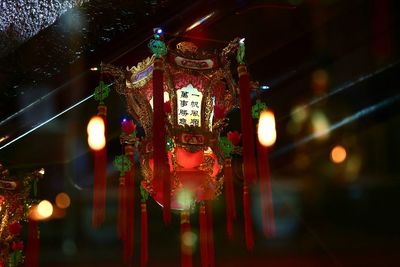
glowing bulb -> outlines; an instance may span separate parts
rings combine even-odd
[[[259,142],[264,146],[271,146],[275,143],[277,135],[276,133],[275,124],[275,119],[274,114],[270,111],[265,111],[265,110],[261,112],[259,120],[257,133],[258,135]]]
[[[48,201],[47,200],[43,200],[38,204],[37,208],[37,212],[39,216],[43,219],[49,218],[52,214],[53,212],[53,208],[52,204]]]
[[[347,155],[347,153],[344,147],[339,145],[333,148],[331,152],[331,160],[335,163],[341,163],[346,159]]]
[[[88,143],[91,149],[96,150],[100,150],[105,147],[106,142],[104,134],[105,130],[105,127],[104,122],[102,118],[98,116],[94,116],[89,122],[87,127],[88,139]]]
[[[267,85],[261,85],[260,88],[262,90],[268,90],[270,87]]]
[[[46,169],[42,168],[39,170],[39,174],[44,175],[45,174],[45,170]]]
[[[244,44],[245,40],[245,38],[241,38],[239,41],[239,43]]]
[[[63,193],[59,193],[56,197],[55,202],[58,208],[65,209],[69,207],[70,205],[70,196],[69,198],[68,194],[61,192]]]

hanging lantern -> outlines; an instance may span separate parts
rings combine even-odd
[[[43,177],[44,169],[40,170],[27,175],[23,178],[11,177],[8,170],[0,164],[0,252],[0,266],[18,267],[24,262],[24,258],[23,252],[25,248],[24,242],[21,240],[22,222],[29,221],[28,241],[26,247],[26,266],[31,267],[38,267],[38,261],[39,236],[37,222],[29,217],[29,211],[31,206],[36,201],[30,198],[32,188],[34,197],[36,197],[36,184],[39,178]]]
[[[231,155],[239,153],[243,156],[244,168],[243,200],[244,206],[245,232],[247,248],[252,249],[254,243],[253,238],[252,219],[250,205],[250,187],[257,183],[256,156],[250,93],[250,81],[244,62],[244,42],[237,38],[219,53],[212,53],[201,50],[191,42],[180,42],[174,47],[165,45],[158,30],[148,45],[154,54],[135,66],[124,71],[111,65],[102,65],[102,71],[116,78],[117,91],[125,96],[129,112],[134,119],[139,122],[144,132],[144,137],[126,139],[126,134],[121,134],[121,145],[131,144],[132,151],[138,152],[141,172],[143,177],[141,184],[142,201],[141,206],[142,243],[141,266],[147,265],[147,216],[146,201],[150,197],[162,206],[164,211],[164,221],[169,224],[172,210],[179,211],[181,215],[182,249],[182,266],[192,266],[191,250],[184,238],[190,230],[190,214],[197,204],[200,208],[200,245],[202,266],[214,266],[214,247],[212,235],[212,201],[225,191],[227,208],[227,232],[230,239],[233,234],[233,222],[236,218],[236,214]],[[227,123],[226,115],[236,106],[240,106],[242,115],[242,134],[232,131],[225,137],[220,135]],[[230,68],[232,56],[237,52],[239,83],[236,83]],[[127,171],[119,159],[118,167],[123,177]],[[123,233],[130,235],[128,239],[132,238],[132,234],[125,229]],[[118,218],[124,218],[123,212],[118,212]],[[243,147],[239,149],[240,139]],[[133,156],[130,165],[134,165]],[[129,245],[123,249],[132,249]],[[118,222],[126,226],[126,222]],[[130,255],[124,254],[128,260]],[[124,157],[126,162],[129,157]]]

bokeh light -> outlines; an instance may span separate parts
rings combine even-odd
[[[316,111],[312,113],[311,120],[314,133],[315,137],[321,140],[327,139],[329,136],[329,132],[330,124],[328,119],[325,114],[321,111]]]
[[[30,219],[38,221],[41,220],[45,220],[51,217],[53,213],[53,205],[47,200],[43,200],[37,205],[32,205],[30,208],[29,215]]]
[[[347,154],[346,150],[343,146],[337,145],[331,151],[330,157],[331,157],[332,162],[336,163],[337,164],[344,162],[347,156]]]
[[[69,195],[63,192],[62,192],[56,195],[55,202],[58,208],[65,209],[69,207],[71,202],[70,199]]]
[[[264,146],[272,146],[276,141],[277,133],[276,135],[275,123],[275,119],[274,115],[271,111],[267,110],[266,112],[265,110],[261,112],[259,120],[257,132],[260,143]]]
[[[92,117],[88,124],[87,128],[88,138],[88,143],[91,149],[96,150],[100,150],[105,147],[106,142],[104,132],[105,134],[105,126],[104,121],[101,117],[97,116],[93,116],[95,117]]]

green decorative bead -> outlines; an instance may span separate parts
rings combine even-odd
[[[116,156],[113,163],[114,167],[123,175],[127,172],[131,170],[132,164],[129,158],[125,155],[118,155],[120,156]]]
[[[221,150],[224,154],[225,157],[230,157],[231,154],[234,148],[234,147],[231,141],[226,137],[220,137],[218,141],[219,146]]]
[[[109,96],[110,90],[110,86],[105,84],[103,81],[100,81],[99,86],[96,87],[94,93],[94,99],[98,101],[103,102],[103,100]]]
[[[260,113],[264,110],[268,108],[267,107],[266,103],[262,102],[259,100],[258,99],[254,105],[253,104],[252,111],[252,116],[254,119],[258,119],[260,117]]]
[[[155,36],[155,39],[151,39],[148,45],[148,46],[153,54],[157,57],[159,58],[167,54],[167,47],[165,43],[161,40]]]

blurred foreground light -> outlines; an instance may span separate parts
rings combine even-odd
[[[189,247],[193,247],[197,240],[197,235],[190,231],[186,231],[182,236],[182,242],[184,246]]]
[[[90,70],[93,71],[98,71],[99,70],[98,67],[91,67]]]
[[[38,215],[42,217],[44,219],[48,218],[52,215],[53,211],[53,207],[51,203],[50,202],[46,200],[43,200],[38,204],[37,209]]]
[[[42,200],[38,205],[34,205],[30,208],[30,212],[29,215],[30,219],[38,221],[48,219],[53,213],[53,208],[52,204],[48,201],[46,200]]]
[[[336,163],[337,164],[341,163],[346,159],[347,153],[344,147],[339,145],[333,148],[331,152],[331,158],[332,162]]]
[[[321,111],[314,111],[311,117],[311,120],[315,137],[322,140],[328,138],[329,136],[330,128],[330,124],[328,119],[326,115]]]
[[[56,197],[55,202],[58,208],[65,209],[69,207],[71,202],[70,199],[69,195],[63,192],[60,192]]]
[[[45,170],[46,169],[42,168],[39,170],[39,174],[44,175],[45,174]]]
[[[276,135],[275,123],[275,119],[274,115],[271,111],[267,110],[266,112],[265,110],[261,112],[259,120],[257,134],[258,134],[258,138],[260,142],[263,146],[272,146],[276,141],[277,133]]]
[[[105,127],[104,122],[102,118],[98,116],[94,116],[89,122],[87,127],[88,139],[88,143],[91,149],[96,150],[100,150],[105,147],[106,142],[104,133],[105,131]]]
[[[260,88],[262,90],[268,90],[270,87],[267,85],[261,85]]]

